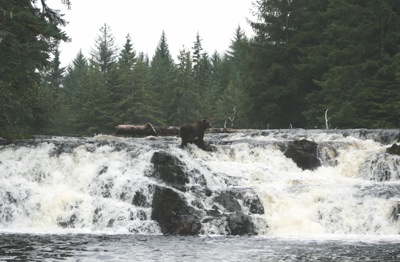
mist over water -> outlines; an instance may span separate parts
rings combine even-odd
[[[203,174],[209,189],[215,191],[236,188],[249,188],[258,196],[264,209],[264,214],[250,214],[257,228],[258,237],[245,238],[260,244],[260,239],[279,239],[291,242],[290,246],[309,241],[362,241],[399,243],[400,222],[398,218],[400,211],[400,157],[386,153],[386,149],[394,143],[398,130],[300,130],[249,130],[244,132],[228,134],[207,134],[205,139],[213,148],[213,152],[203,151],[192,145],[185,149],[179,148],[180,140],[176,137],[127,138],[101,135],[91,138],[45,137],[32,140],[20,141],[0,146],[0,232],[1,236],[15,237],[15,234],[28,234],[33,237],[37,234],[63,235],[68,234],[110,235],[117,239],[120,234],[138,235],[156,238],[162,234],[158,223],[151,219],[151,204],[155,185],[163,184],[147,174],[154,168],[150,160],[154,152],[165,151],[179,158],[190,172]],[[286,157],[283,150],[288,142],[304,139],[318,143],[318,157],[322,165],[314,170],[303,170],[291,159]],[[224,225],[204,222],[202,226],[201,237],[193,241],[207,242],[208,237],[226,240],[217,242],[223,246],[224,241],[230,242],[232,238],[222,238],[226,233]],[[189,203],[195,202],[195,195],[190,192],[183,192]],[[199,206],[210,209],[216,204],[205,200]],[[194,177],[190,177],[189,185],[196,187],[198,182]],[[141,197],[140,206],[134,201]]]

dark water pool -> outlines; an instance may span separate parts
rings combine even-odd
[[[142,235],[103,235],[83,234],[47,235],[24,234],[0,234],[0,261],[118,261],[400,261],[400,241],[366,241],[320,240],[299,240],[259,237],[189,237]]]

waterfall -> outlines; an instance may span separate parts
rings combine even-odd
[[[238,203],[241,212],[251,218],[259,235],[278,236],[347,236],[352,235],[381,236],[398,235],[400,231],[400,156],[388,154],[386,150],[395,140],[398,131],[392,130],[250,130],[229,134],[206,134],[205,140],[211,145],[213,151],[203,151],[192,145],[182,149],[178,137],[161,137],[129,138],[101,135],[90,138],[42,137],[30,140],[22,140],[0,145],[0,232],[52,232],[161,234],[160,224],[152,219],[152,203],[156,188],[160,186],[170,189],[183,197],[200,218],[201,226],[200,234],[227,234],[227,218],[221,215],[237,208],[227,203],[233,191],[235,196],[234,204]],[[184,190],[172,186],[152,175],[155,168],[152,158],[156,152],[164,152],[179,160],[189,177]],[[317,146],[318,167],[302,169],[286,152],[292,141],[309,140]],[[262,206],[262,212],[251,210],[255,198]],[[206,193],[198,188],[205,185],[207,189]],[[227,196],[227,200],[217,200]],[[220,214],[211,216],[214,211]]]

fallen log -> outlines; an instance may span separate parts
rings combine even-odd
[[[140,137],[151,136],[179,136],[180,127],[174,126],[158,126],[154,127],[152,124],[148,123],[145,125],[119,125],[115,126],[115,131],[116,135],[120,135]],[[232,133],[237,132],[236,130],[229,128],[212,128],[207,131],[210,133]]]
[[[117,135],[125,135],[142,137],[145,136],[159,136],[157,135],[169,136],[178,135],[180,130],[176,127],[165,126],[155,127],[152,124],[148,123],[145,125],[116,125],[115,130]]]

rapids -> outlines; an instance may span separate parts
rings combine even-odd
[[[256,226],[258,234],[270,237],[321,238],[332,239],[356,236],[397,238],[400,232],[400,157],[386,153],[386,149],[396,142],[399,130],[313,130],[294,129],[290,130],[250,130],[227,134],[206,134],[205,141],[212,146],[211,152],[201,150],[192,144],[182,150],[178,137],[157,137],[135,138],[102,135],[84,138],[58,137],[39,137],[35,139],[10,142],[0,145],[0,232],[13,233],[78,233],[123,234],[130,233],[150,235],[162,234],[156,221],[151,220],[152,186],[163,183],[147,175],[154,165],[150,161],[155,151],[165,151],[184,162],[188,170],[195,170],[203,175],[210,190],[222,190],[234,188],[250,188],[257,194],[264,209],[264,214],[250,214]],[[304,170],[283,153],[289,141],[305,139],[318,143],[318,156],[322,166],[312,170]],[[221,224],[202,223],[202,235],[226,235]],[[140,205],[135,205],[133,201],[138,191],[145,201]],[[196,207],[210,208],[216,204],[205,201]],[[187,199],[195,201],[196,196],[189,191],[184,193]],[[190,184],[196,186],[196,179],[190,178]]]

